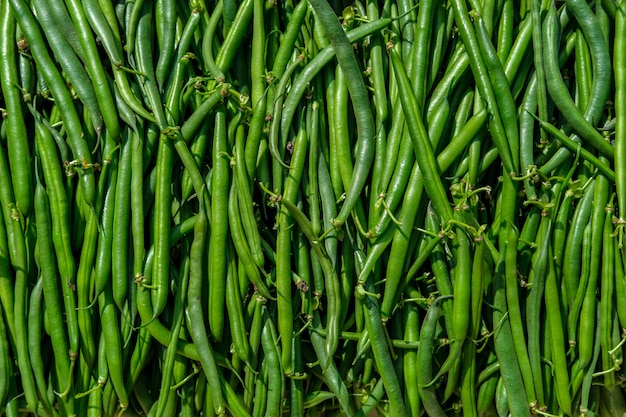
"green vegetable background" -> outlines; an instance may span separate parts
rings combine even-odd
[[[333,0],[0,0],[0,416],[311,416],[514,416],[623,416],[626,412],[626,377],[622,369],[626,327],[626,0],[361,0],[354,3]]]

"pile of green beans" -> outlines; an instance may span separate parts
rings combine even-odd
[[[626,0],[400,0],[396,1],[284,0],[0,0],[0,406],[0,415],[15,416],[410,416],[626,416],[626,375],[622,370],[626,337],[626,51]]]

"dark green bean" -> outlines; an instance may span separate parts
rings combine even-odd
[[[267,384],[267,402],[265,415],[268,416],[282,415],[282,402],[283,392],[285,388],[283,369],[281,365],[281,354],[278,348],[278,343],[275,329],[272,320],[265,310],[263,327],[261,335],[261,343],[263,348],[264,358],[268,367]],[[287,338],[291,344],[291,337],[287,337]],[[289,364],[291,369],[291,362]]]
[[[43,339],[42,325],[43,317],[43,277],[40,276],[30,294],[27,325],[28,325],[28,345],[31,354],[30,359],[35,381],[41,408],[43,408],[44,412],[50,415],[52,414],[52,408],[47,393],[46,379],[44,373],[44,361],[42,353]]]
[[[502,381],[505,388],[508,393],[508,405],[515,415],[526,416],[531,416],[530,407],[525,392],[520,368],[515,351],[516,340],[512,336],[511,321],[506,317],[505,270],[505,264],[506,252],[502,251],[496,267],[494,279],[493,325],[494,327],[494,342],[495,350],[498,361],[501,365],[500,369]]]
[[[218,340],[222,339],[225,285],[227,273],[227,258],[224,251],[228,237],[228,207],[227,202],[230,185],[230,178],[229,153],[226,130],[226,116],[224,108],[220,107],[215,112],[214,134],[212,154],[213,162],[213,169],[211,193],[213,200],[211,216],[211,222],[213,226],[211,230],[209,268],[209,292],[211,299],[209,306],[208,322],[212,335]]]
[[[393,414],[399,416],[405,416],[407,415],[397,374],[395,373],[389,347],[386,342],[385,333],[377,301],[371,294],[373,287],[370,278],[364,283],[362,282],[357,285],[355,295],[357,299],[364,307],[366,327],[370,335],[371,345],[374,358],[383,381]]]
[[[22,106],[22,95],[19,89],[19,83],[17,63],[18,53],[14,40],[16,27],[14,17],[6,3],[3,8],[0,24],[0,53],[3,58],[0,64],[0,84],[6,110],[6,116],[7,152],[12,174],[11,180],[16,199],[15,203],[22,216],[28,216],[31,209],[33,197],[33,178],[31,164],[30,148]]]
[[[102,113],[103,120],[109,134],[114,141],[118,142],[120,138],[120,128],[115,105],[115,101],[97,50],[96,43],[81,3],[76,0],[66,0],[67,7],[77,32],[81,46],[85,54],[84,61],[90,78],[91,78],[96,94],[96,98]]]
[[[286,202],[295,204],[304,170],[308,147],[308,133],[303,125],[293,143],[293,152],[288,175],[285,180],[284,189],[281,200],[281,208],[277,217],[278,231],[276,243],[276,279],[278,320],[278,331],[281,336],[281,358],[283,371],[288,375],[293,374],[291,353],[292,343],[291,339],[293,331],[293,317],[291,267],[291,254],[293,218],[289,211],[285,208],[284,203]],[[336,334],[339,328],[338,321],[340,312],[337,308],[337,304],[331,305],[329,295],[328,316],[327,327],[333,331],[327,339],[338,341]],[[330,346],[327,353],[329,357],[333,355],[337,346]],[[339,299],[339,294],[335,294],[336,299]]]
[[[161,89],[164,90],[165,81],[167,80],[170,69],[175,56],[176,28],[176,23],[178,16],[176,12],[176,2],[171,0],[158,0],[155,6],[155,20],[157,24],[157,38],[160,52],[155,69],[156,79]]]
[[[356,148],[356,164],[350,187],[347,193],[342,207],[334,221],[335,226],[341,226],[348,218],[359,197],[367,179],[367,175],[371,167],[374,157],[374,147],[375,127],[365,86],[357,60],[352,47],[333,11],[327,2],[319,0],[311,0],[310,2],[335,52],[339,65],[345,74],[356,118],[358,136]]]
[[[189,327],[191,338],[197,350],[198,359],[201,363],[209,385],[214,407],[215,414],[225,414],[223,395],[219,381],[219,374],[213,350],[207,335],[201,299],[202,295],[202,279],[204,272],[203,257],[207,242],[208,225],[205,213],[201,204],[198,221],[194,227],[194,238],[190,251],[190,260],[189,281],[187,293],[187,299],[186,314],[188,323],[195,323]]]
[[[64,123],[68,136],[68,140],[73,152],[75,160],[78,164],[77,169],[81,179],[80,184],[83,189],[86,202],[90,207],[95,204],[96,195],[93,164],[90,151],[84,136],[81,122],[73,104],[73,100],[63,78],[57,69],[48,52],[43,38],[33,15],[22,0],[10,0],[11,8],[25,36],[28,40],[31,53],[38,64],[43,78],[53,94],[63,117]]]
[[[37,408],[36,388],[29,357],[27,327],[26,322],[27,318],[28,278],[29,266],[25,234],[19,217],[13,217],[14,201],[14,196],[4,147],[0,147],[0,203],[2,207],[3,219],[7,235],[8,255],[13,271],[14,311],[15,345],[18,368],[21,376],[22,390],[25,395],[28,407],[35,412]]]
[[[59,392],[65,392],[71,380],[71,369],[68,353],[70,349],[67,336],[66,327],[62,320],[63,314],[59,298],[58,281],[58,274],[54,260],[54,252],[50,238],[52,234],[50,226],[50,208],[47,194],[41,183],[37,182],[35,198],[35,213],[37,221],[38,247],[39,266],[43,282],[43,291],[50,328],[50,335],[56,363]],[[69,412],[72,408],[70,397],[65,405]]]
[[[432,369],[432,355],[434,347],[435,334],[439,317],[439,311],[438,302],[447,295],[436,299],[432,302],[425,317],[420,330],[420,347],[418,351],[418,388],[423,407],[430,417],[440,417],[447,416],[438,400],[433,387],[426,386],[432,379],[433,374]]]
[[[231,256],[225,285],[226,287],[225,295],[226,301],[226,307],[231,328],[230,331],[235,352],[243,362],[248,363],[250,356],[250,348],[246,333],[244,322],[242,307],[242,302],[236,275],[237,271],[236,264],[234,256]],[[231,249],[231,254],[235,252]]]
[[[241,222],[237,192],[238,184],[235,178],[231,185],[228,200],[228,220],[233,243],[238,256],[244,264],[248,278],[258,292],[263,296],[269,299],[273,299],[267,286],[263,280],[258,266],[254,261],[245,237]]]
[[[624,137],[624,132],[626,132],[626,71],[624,71],[626,64],[626,12],[622,4],[615,14],[615,34],[613,48],[613,62],[615,82],[615,88],[614,107],[616,115],[615,136],[615,154],[616,188],[618,207],[618,216],[622,222],[626,216],[626,161],[623,157],[625,144]]]
[[[2,404],[8,404],[8,398],[11,386],[11,379],[12,369],[9,350],[9,334],[7,331],[7,326],[5,323],[5,316],[0,308],[0,310],[0,365],[0,400]],[[5,407],[2,407],[4,412]],[[7,410],[7,416],[9,413]]]
[[[609,198],[609,192],[610,182],[603,176],[601,175],[596,178],[593,207],[591,215],[591,238],[592,242],[590,263],[589,270],[589,278],[585,289],[583,302],[580,314],[580,319],[579,336],[577,340],[577,344],[579,351],[580,368],[585,369],[592,359],[593,347],[593,339],[586,336],[591,333],[596,321],[596,313],[597,299],[596,294],[600,272],[601,257],[602,249],[602,239],[605,214],[605,207]]]
[[[544,61],[546,72],[546,80],[548,91],[555,104],[576,133],[580,135],[583,139],[607,157],[613,158],[614,152],[613,148],[591,124],[598,122],[594,120],[590,121],[585,118],[574,104],[563,82],[562,76],[558,64],[558,42],[559,32],[556,8],[553,6],[549,9],[544,21],[543,28]],[[602,97],[606,94],[599,91],[594,100]],[[603,77],[610,81],[610,77],[605,76]],[[603,104],[606,100],[607,99],[603,99]]]
[[[215,61],[218,68],[224,73],[228,72],[235,58],[237,52],[248,30],[250,21],[252,17],[254,9],[254,0],[245,0],[240,4],[231,26],[222,44]]]

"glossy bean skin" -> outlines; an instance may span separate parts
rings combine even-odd
[[[227,259],[224,252],[228,237],[228,207],[227,203],[230,180],[230,169],[228,157],[229,152],[227,138],[225,109],[218,108],[215,115],[214,136],[212,153],[213,161],[212,191],[213,203],[211,207],[211,221],[212,225],[209,250],[211,254],[209,264],[209,294],[211,298],[208,321],[213,336],[220,340],[222,336],[225,286],[227,271]]]
[[[50,335],[53,342],[54,355],[57,363],[59,386],[59,392],[65,392],[70,385],[72,368],[70,364],[69,355],[70,348],[66,328],[62,320],[63,316],[58,286],[58,274],[54,260],[54,253],[52,243],[50,239],[51,231],[50,207],[48,197],[42,184],[37,182],[35,193],[35,214],[37,218],[37,226],[39,254],[39,266],[41,270],[43,294],[50,323]],[[68,412],[72,410],[73,404],[69,399],[62,404]]]
[[[7,238],[9,263],[14,268],[13,287],[14,297],[13,314],[15,337],[12,341],[16,350],[17,363],[23,385],[22,389],[27,399],[28,408],[36,411],[38,402],[35,391],[35,382],[29,357],[27,327],[26,323],[27,317],[27,285],[29,268],[25,234],[19,216],[15,218],[11,215],[15,208],[14,201],[14,194],[10,185],[11,177],[9,171],[7,158],[4,148],[0,148],[0,187],[0,201],[2,205],[3,220]]]
[[[43,279],[39,278],[30,295],[27,325],[28,323],[28,345],[31,352],[31,363],[40,402],[42,407],[47,414],[52,414],[52,408],[47,396],[45,379],[43,358],[41,353],[42,341],[42,323],[43,319],[42,315],[43,287]]]
[[[603,140],[601,136],[593,127],[589,121],[585,119],[581,113],[574,104],[565,86],[564,86],[558,65],[558,54],[556,52],[558,37],[558,25],[556,11],[555,7],[551,7],[548,11],[543,27],[544,56],[544,61],[546,65],[546,80],[548,91],[554,102],[559,108],[568,121],[579,135],[606,156],[612,158],[614,154],[613,148],[610,144]]]
[[[418,351],[418,382],[419,391],[422,404],[428,415],[434,417],[445,416],[446,414],[438,400],[434,388],[425,386],[432,380],[433,371],[432,366],[432,350],[434,347],[434,342],[437,322],[439,315],[438,298],[429,307],[429,308],[420,330],[420,348]]]
[[[13,14],[6,3],[3,8],[3,17],[0,26],[0,31],[2,38],[0,45],[0,52],[4,58],[0,67],[0,83],[7,112],[6,124],[7,128],[7,149],[9,164],[12,171],[12,182],[16,195],[16,204],[23,216],[28,216],[33,202],[34,191],[32,170],[28,169],[30,165],[31,154],[23,111],[22,100],[22,94],[18,87],[19,83],[17,60],[17,47],[14,41],[16,25]]]
[[[197,354],[201,363],[210,387],[210,393],[216,414],[224,414],[225,410],[223,395],[219,383],[219,373],[215,360],[213,349],[208,340],[201,298],[202,294],[202,278],[204,269],[203,254],[207,245],[208,221],[201,205],[200,216],[194,227],[194,238],[190,250],[190,260],[189,283],[187,297],[188,302],[185,312],[188,321],[193,321],[196,325],[191,328],[190,335],[197,349]]]
[[[626,169],[624,158],[622,158],[624,146],[623,133],[626,129],[626,105],[625,107],[626,99],[625,89],[626,81],[626,74],[623,68],[626,62],[626,42],[624,39],[624,32],[626,32],[626,23],[622,4],[619,13],[615,13],[615,38],[613,46],[613,69],[615,80],[615,109],[616,115],[615,138],[615,153],[616,189],[620,219],[624,218],[623,214],[626,210],[626,184],[624,181],[624,172]]]
[[[343,224],[352,210],[364,185],[374,158],[374,148],[373,139],[375,135],[375,126],[372,114],[369,110],[369,100],[356,58],[352,51],[352,48],[340,24],[330,6],[326,2],[314,0],[311,4],[316,11],[317,16],[327,35],[336,54],[340,66],[347,77],[348,87],[352,99],[358,128],[357,153],[355,171],[344,203],[334,222],[337,227]]]
[[[32,13],[21,0],[16,0],[9,3],[23,32],[28,39],[31,51],[36,61],[40,62],[43,70],[42,75],[47,85],[52,91],[62,113],[69,139],[69,143],[75,160],[80,162],[79,175],[81,179],[80,183],[85,195],[88,205],[93,206],[96,196],[94,174],[91,153],[84,138],[82,125],[72,101],[70,93],[46,49],[43,38]]]
[[[9,351],[9,340],[4,312],[0,310],[0,336],[2,336],[2,340],[0,340],[0,352],[3,358],[0,364],[0,385],[0,400],[5,404],[10,391],[10,377],[12,370]]]

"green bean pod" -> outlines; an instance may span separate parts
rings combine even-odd
[[[55,101],[58,105],[64,120],[64,125],[68,134],[68,141],[74,155],[75,160],[78,164],[77,169],[81,179],[80,183],[84,193],[84,198],[89,206],[94,206],[96,198],[96,192],[91,153],[84,138],[82,124],[75,109],[71,95],[61,75],[56,68],[48,52],[43,38],[33,15],[22,0],[10,0],[9,3],[16,19],[29,43],[30,50],[41,71],[42,77],[54,95]]]
[[[3,58],[0,65],[0,89],[4,98],[4,105],[6,109],[7,141],[7,152],[12,174],[11,180],[15,194],[17,208],[24,217],[28,216],[32,205],[33,195],[33,178],[31,164],[30,148],[22,104],[22,94],[19,90],[19,83],[17,61],[17,49],[14,41],[16,26],[13,14],[5,1],[2,13],[2,19],[0,23],[0,54]]]
[[[41,183],[37,182],[35,190],[35,213],[37,222],[39,265],[43,279],[43,294],[50,323],[50,334],[53,346],[59,384],[59,392],[64,392],[70,387],[71,375],[72,370],[68,354],[69,346],[66,328],[62,320],[63,314],[59,298],[58,281],[58,274],[54,260],[54,253],[52,244],[50,240],[51,232],[50,208],[47,194]],[[72,408],[72,403],[69,399],[64,402],[64,407],[70,412]]]
[[[622,1],[620,7],[616,12],[615,17],[615,35],[613,49],[613,65],[615,81],[615,91],[614,104],[616,116],[615,135],[615,156],[616,186],[618,213],[619,219],[623,222],[626,217],[626,160],[624,157],[626,142],[624,139],[626,130],[626,71],[622,70],[626,67],[626,10]]]
[[[213,226],[211,230],[209,267],[209,293],[211,300],[209,306],[208,323],[212,334],[217,340],[221,340],[223,329],[224,297],[226,285],[227,269],[227,258],[224,251],[228,237],[228,191],[230,187],[230,169],[228,157],[228,147],[226,129],[226,113],[221,107],[216,110],[215,117],[213,147],[212,151],[213,165],[212,185],[211,192],[214,201],[211,207],[211,222]]]

